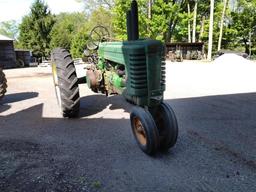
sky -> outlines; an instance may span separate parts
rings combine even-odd
[[[0,0],[0,22],[5,21],[11,20],[15,20],[19,22],[21,21],[22,17],[29,13],[31,5],[34,1],[35,0]],[[44,0],[48,5],[52,13],[57,14],[61,12],[75,12],[82,11],[83,9],[83,4],[79,3],[74,0]]]

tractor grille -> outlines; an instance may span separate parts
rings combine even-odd
[[[146,60],[146,56],[143,54],[130,54],[130,82],[131,88],[138,89],[147,89],[147,71]]]
[[[166,79],[166,68],[165,57],[162,57],[161,66],[161,87],[165,87]]]

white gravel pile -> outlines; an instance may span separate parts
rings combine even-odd
[[[189,61],[185,61],[181,63],[171,63],[167,62],[166,82],[167,84],[165,95],[165,99],[179,98],[198,97],[214,95],[225,95],[243,93],[256,92],[256,62],[248,60],[240,56],[233,54],[224,54],[212,62]]]
[[[215,64],[226,64],[224,65],[228,64],[237,65],[244,64],[242,65],[247,64],[255,64],[255,62],[249,60],[244,58],[244,57],[234,54],[230,53],[226,54],[228,53],[224,54],[217,58],[212,62]]]

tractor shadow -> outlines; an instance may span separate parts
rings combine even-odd
[[[204,185],[197,183],[203,176],[207,185],[216,191],[220,191],[228,185],[233,186],[233,179],[226,179],[226,175],[239,179],[240,175],[234,174],[238,171],[243,174],[240,178],[247,178],[249,182],[245,185],[253,189],[254,185],[256,165],[255,154],[256,145],[255,141],[256,131],[255,127],[256,123],[256,93],[245,93],[243,94],[223,95],[165,100],[173,108],[177,117],[180,131],[177,144],[166,153],[158,154],[152,158],[143,154],[138,147],[132,135],[128,119],[99,118],[77,119],[68,119],[57,117],[43,117],[43,103],[3,117],[0,122],[0,158],[3,174],[12,176],[1,178],[0,191],[12,191],[22,189],[27,192],[32,188],[40,192],[42,188],[48,191],[83,191],[83,186],[88,186],[90,191],[95,191],[95,189],[90,190],[90,186],[97,181],[102,182],[103,191],[137,191],[133,186],[136,180],[138,184],[159,190],[160,182],[166,189],[181,182],[180,186],[191,186],[191,191],[205,191]],[[128,112],[131,106],[122,96],[115,96],[107,98],[103,95],[96,96],[89,96],[81,98],[81,109],[82,115],[90,115],[101,111],[111,104],[112,109],[124,108]],[[34,184],[34,179],[43,174],[46,179]],[[219,178],[223,176],[225,180],[217,186],[214,177]],[[165,178],[178,178],[173,181]],[[140,191],[145,191],[144,187]]]
[[[20,93],[16,93],[10,94],[6,94],[2,100],[0,102],[0,113],[1,113],[10,109],[12,107],[9,104],[17,102],[26,100],[38,97],[39,94],[36,92],[24,92]]]
[[[6,104],[6,103],[8,104],[21,101],[31,99],[37,97],[38,97],[39,93],[37,92],[24,92],[20,93],[16,93],[10,94],[6,94],[3,99],[0,103],[1,104]]]
[[[177,148],[184,148],[183,143],[184,139],[191,139],[199,145],[204,145],[211,150],[215,151],[231,158],[256,170],[256,141],[256,131],[255,127],[256,123],[256,93],[240,93],[236,94],[207,96],[179,99],[166,100],[166,102],[170,104],[174,110],[178,120],[179,128],[179,135]]]
[[[127,102],[124,97],[119,95],[115,95],[107,97],[104,95],[91,95],[83,97],[80,100],[80,118],[96,114],[102,111],[107,108],[108,108],[111,110],[124,109],[125,112],[129,112],[133,105]]]

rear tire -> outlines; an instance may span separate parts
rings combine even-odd
[[[0,67],[0,100],[3,98],[6,92],[7,86],[7,81],[4,73]]]
[[[69,52],[66,50],[61,48],[57,48],[52,51],[52,67],[53,77],[56,95],[63,117],[74,118],[74,117],[78,117],[79,113],[80,105],[80,97],[79,93],[78,80],[75,69],[74,63]]]

